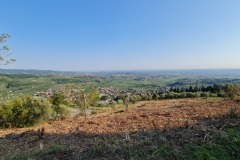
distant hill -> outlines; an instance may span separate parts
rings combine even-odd
[[[170,76],[168,75],[179,76],[185,76],[189,78],[191,77],[200,78],[240,78],[240,69],[195,69],[175,70],[133,70],[105,71],[60,71],[48,70],[44,70],[26,69],[28,70],[22,69],[1,69],[0,67],[0,74],[23,74],[44,75],[93,75],[116,75],[127,75],[148,76],[165,75]]]
[[[31,69],[27,70],[23,69],[0,69],[0,74],[30,74],[45,75],[49,75],[64,74],[79,74],[78,72],[66,71],[61,71],[45,70],[37,70]]]

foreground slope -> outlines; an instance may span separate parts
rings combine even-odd
[[[231,127],[240,127],[240,102],[221,99],[181,99],[177,100],[169,100],[141,102],[132,107],[127,110],[114,110],[110,112],[93,115],[85,119],[81,117],[46,123],[30,128],[0,130],[0,159],[17,157],[17,159],[22,158],[33,157],[37,159],[50,159],[54,158],[61,159],[132,159],[157,159],[163,156],[168,159],[177,159],[166,149],[162,149],[166,154],[162,153],[160,149],[166,146],[176,148],[184,146],[189,143],[198,144],[204,144],[211,139],[214,134],[225,130]],[[44,126],[44,133],[40,132]]]

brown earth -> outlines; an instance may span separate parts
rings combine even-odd
[[[94,115],[88,116],[86,120],[82,117],[77,117],[73,119],[69,119],[41,124],[31,128],[9,129],[0,130],[0,159],[8,159],[16,156],[23,152],[28,153],[40,150],[40,143],[45,151],[54,145],[58,145],[62,147],[57,153],[49,153],[44,159],[109,159],[108,156],[115,157],[118,152],[122,152],[116,149],[110,153],[105,153],[108,155],[101,155],[100,158],[88,157],[97,151],[92,148],[99,148],[95,144],[100,144],[104,148],[112,148],[112,144],[119,145],[124,143],[137,144],[145,137],[149,137],[150,131],[158,131],[162,133],[156,137],[156,143],[164,143],[164,141],[170,141],[176,145],[183,145],[189,141],[196,143],[203,143],[213,132],[223,130],[228,127],[240,125],[240,102],[221,99],[181,99],[177,100],[168,100],[140,102],[127,110],[112,111],[105,113],[101,113]],[[119,155],[119,159],[125,159],[126,157]],[[179,138],[179,134],[187,135]],[[44,127],[44,131],[39,130]]]

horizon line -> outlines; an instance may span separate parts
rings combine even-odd
[[[122,69],[108,70],[77,70],[79,71],[75,70],[62,70],[46,69],[20,69],[0,68],[0,70],[16,70],[33,71],[46,71],[63,72],[129,72],[136,71],[134,72],[145,71],[183,71],[200,70],[240,70],[240,68],[201,68],[185,69],[124,69],[120,70]]]

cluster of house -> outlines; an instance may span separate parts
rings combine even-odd
[[[131,94],[131,92],[129,91],[122,91],[112,87],[107,87],[109,88],[99,88],[99,94],[103,94],[108,95],[112,97],[115,97],[120,94]]]
[[[39,97],[43,97],[48,98],[52,96],[54,94],[50,91],[39,91],[41,92],[36,92],[34,95],[34,96]]]
[[[100,87],[102,88],[99,88],[99,94],[105,94],[110,96],[114,96],[118,93],[120,92],[120,91],[112,87],[104,88]]]

